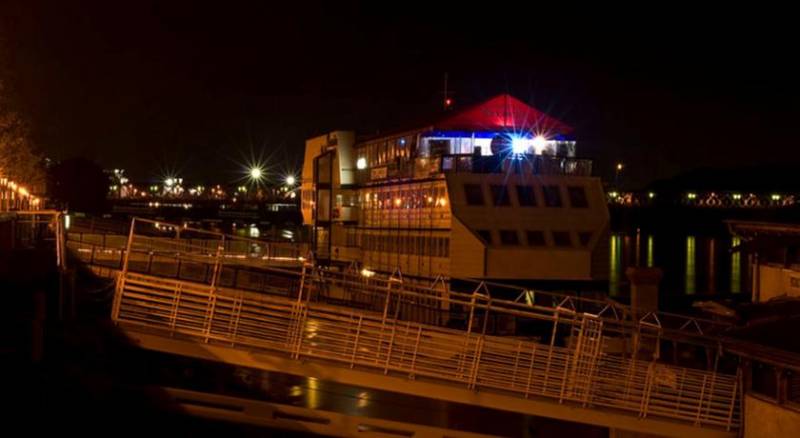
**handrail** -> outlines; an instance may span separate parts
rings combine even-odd
[[[160,263],[168,262],[177,265],[175,274],[161,274],[193,281],[207,281],[210,266],[220,262],[224,281],[232,276],[232,287],[252,290],[275,291],[258,286],[276,275],[284,276],[289,281],[300,282],[299,272],[282,272],[274,269],[279,266],[300,266],[304,259],[295,251],[287,253],[278,251],[264,256],[254,256],[241,251],[231,251],[231,246],[236,236],[223,236],[226,248],[218,252],[212,244],[195,245],[193,239],[171,239],[167,237],[154,237],[132,233],[130,245],[133,265],[147,260],[146,266],[130,266],[135,272],[152,273],[153,262]],[[523,303],[479,295],[476,304],[478,310],[488,310],[490,302],[495,314],[500,313],[517,317],[551,320],[560,312],[562,320],[571,321],[562,314],[567,310],[558,303],[568,300],[574,310],[600,315],[607,323],[607,331],[623,334],[638,330],[644,322],[635,316],[629,307],[610,300],[600,300],[536,290],[534,303]],[[360,300],[373,303],[382,302],[389,285],[397,281],[379,276],[367,278],[357,273],[317,269],[308,270],[312,275],[310,280],[321,293],[314,298],[334,303],[332,295],[323,292],[333,287],[347,289],[348,305],[359,305]],[[452,280],[426,285],[401,281],[402,286],[398,292],[404,306],[416,308],[443,322],[442,318],[430,313],[467,305],[475,294],[452,290]],[[654,326],[647,322],[665,337],[689,340],[705,345],[715,343],[713,335],[731,326],[720,322],[674,314],[660,312],[651,314],[659,323]],[[522,287],[470,279],[465,279],[477,284],[475,290],[492,286],[523,293],[528,291]],[[182,275],[182,266],[190,270],[192,264],[197,265],[194,270],[197,275]],[[156,223],[181,228],[161,221],[141,220],[145,223]],[[238,271],[247,271],[246,278],[240,278]],[[248,242],[252,239],[241,239]]]
[[[425,379],[439,383],[449,382],[484,391],[498,391],[513,397],[537,397],[589,407],[614,409],[634,416],[665,418],[704,427],[736,429],[740,427],[739,409],[734,408],[740,404],[737,376],[630,359],[603,353],[600,348],[604,331],[601,325],[585,323],[599,319],[576,315],[582,326],[577,347],[570,348],[505,337],[482,334],[479,328],[460,330],[395,319],[392,311],[383,313],[352,309],[293,298],[250,293],[231,289],[128,272],[119,282],[113,319],[118,323],[214,343],[287,355],[299,360],[320,361],[330,365]],[[399,301],[395,292],[386,296],[387,309],[394,310]],[[474,304],[473,312],[484,307]]]

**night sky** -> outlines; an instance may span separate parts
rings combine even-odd
[[[615,161],[626,162],[626,182],[637,185],[702,166],[726,167],[799,161],[798,126],[800,96],[794,27],[780,18],[793,15],[770,10],[762,16],[750,9],[735,17],[726,11],[675,10],[621,11],[547,11],[533,3],[528,10],[488,1],[480,8],[464,1],[443,7],[375,2],[368,6],[332,2],[324,7],[307,1],[279,7],[268,2],[186,2],[108,1],[100,2],[35,1],[9,3],[2,13],[3,62],[20,109],[32,120],[38,145],[53,159],[84,155],[108,168],[123,167],[137,180],[147,180],[174,169],[187,179],[226,182],[237,178],[237,165],[252,154],[268,156],[278,168],[301,164],[304,139],[334,129],[353,129],[365,135],[407,126],[440,113],[443,74],[448,71],[455,104],[461,107],[507,91],[575,127],[579,155],[595,158],[598,174],[608,177]]]

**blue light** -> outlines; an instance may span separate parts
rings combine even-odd
[[[515,154],[524,154],[528,152],[529,148],[529,140],[525,138],[514,136],[512,139],[512,152]]]

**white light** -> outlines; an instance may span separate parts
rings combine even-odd
[[[529,143],[527,139],[518,137],[514,137],[512,140],[512,152],[515,154],[523,154],[528,152],[529,147]]]
[[[168,187],[172,187],[175,183],[176,182],[174,178],[170,177],[169,177],[165,179],[165,186]]]
[[[69,230],[71,225],[71,218],[68,214],[64,216],[64,226],[66,230]]]
[[[261,179],[263,175],[262,170],[258,167],[253,167],[252,169],[251,167],[249,174],[251,178],[255,180],[259,180]]]
[[[361,170],[366,169],[367,165],[367,163],[366,158],[362,157],[357,159],[357,169]]]
[[[364,277],[369,278],[375,275],[375,272],[372,271],[367,269],[368,268],[363,268],[360,273]]]
[[[295,184],[296,180],[294,176],[292,175],[288,175],[285,180],[287,185],[292,186]]]
[[[532,145],[536,154],[541,154],[547,144],[547,140],[544,136],[540,135],[538,135],[534,137],[532,141]]]

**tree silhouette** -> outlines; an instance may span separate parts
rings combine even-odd
[[[49,187],[48,191],[53,201],[70,210],[89,213],[102,213],[106,207],[106,197],[109,181],[108,177],[99,165],[85,157],[75,157],[57,163],[49,169],[48,177]]]

